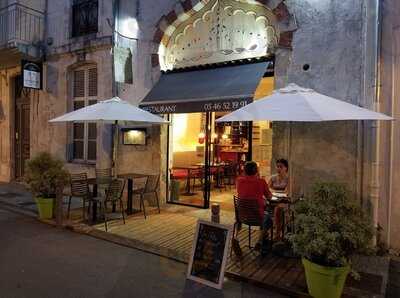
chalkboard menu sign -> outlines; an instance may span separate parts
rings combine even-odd
[[[227,226],[215,223],[199,220],[197,224],[195,236],[193,244],[191,257],[188,270],[188,279],[196,281],[221,290],[223,281],[229,243],[231,236],[231,228]]]

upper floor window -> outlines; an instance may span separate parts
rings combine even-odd
[[[72,37],[76,37],[86,35],[92,33],[96,33],[98,30],[98,0],[74,0],[72,10]]]
[[[76,69],[73,73],[73,109],[75,110],[97,103],[97,68],[92,66]],[[75,122],[73,125],[73,160],[83,162],[95,162],[97,154],[96,152],[97,142],[97,127],[96,123]]]

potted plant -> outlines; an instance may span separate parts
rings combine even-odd
[[[359,203],[350,198],[347,190],[343,185],[336,183],[316,183],[311,196],[297,203],[295,209],[295,232],[289,236],[289,240],[292,244],[294,251],[302,257],[309,293],[314,297],[332,298],[341,296],[347,275],[351,270],[351,255],[366,252],[370,250],[373,234],[373,226],[369,216],[363,210]]]
[[[56,197],[56,193],[57,187],[62,187],[66,182],[68,178],[68,173],[63,168],[63,163],[62,161],[52,157],[49,153],[44,152],[27,161],[25,175],[25,179],[31,191],[35,197],[39,213],[39,217],[42,219],[48,219],[53,217],[53,212],[54,200]]]

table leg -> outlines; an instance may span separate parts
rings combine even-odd
[[[92,203],[92,221],[94,224],[97,220],[97,203],[98,202],[94,201]],[[97,184],[94,184],[93,187],[93,197],[97,197],[98,193],[98,188]]]
[[[130,215],[133,213],[133,179],[128,179],[128,183],[127,206],[127,214]]]
[[[183,195],[187,196],[191,196],[195,194],[194,192],[191,192],[190,184],[191,172],[189,168],[187,171],[187,175],[186,190],[184,194]]]

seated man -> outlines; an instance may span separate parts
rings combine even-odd
[[[272,225],[272,221],[270,215],[267,213],[265,213],[265,200],[270,199],[272,195],[266,182],[264,179],[259,178],[257,165],[254,161],[250,161],[245,163],[244,167],[244,171],[245,175],[237,178],[236,184],[238,197],[241,199],[250,199],[257,200],[259,208],[259,212],[260,220],[263,224],[262,225],[261,241],[265,233]]]

